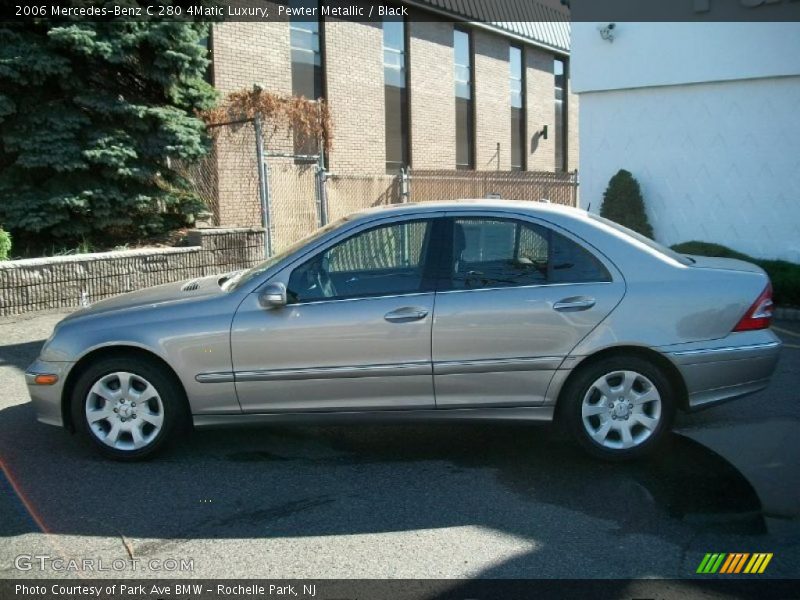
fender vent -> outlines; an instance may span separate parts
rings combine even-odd
[[[195,279],[195,280],[190,281],[183,285],[181,289],[183,292],[197,290],[199,287],[199,280]]]

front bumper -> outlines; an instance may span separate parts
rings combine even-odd
[[[764,389],[768,384],[778,362],[782,343],[770,330],[736,333],[710,344],[706,343],[701,347],[686,347],[669,349],[666,353],[682,374],[688,393],[688,410],[696,410],[721,402],[741,397]]]
[[[37,418],[40,422],[51,425],[63,427],[64,423],[62,412],[62,395],[66,378],[73,363],[67,362],[48,362],[37,359],[34,363],[29,366],[25,373],[29,394],[35,409]],[[58,381],[51,385],[37,385],[33,379],[40,374],[53,374],[58,376]]]

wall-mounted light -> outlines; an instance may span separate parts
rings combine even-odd
[[[541,132],[541,138],[545,140],[549,139],[548,138],[548,126],[549,125],[545,124],[542,129]]]
[[[615,35],[616,24],[612,22],[607,24],[608,25],[598,27],[599,32],[602,39],[611,43],[613,43]]]

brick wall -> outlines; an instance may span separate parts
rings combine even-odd
[[[474,54],[475,124],[476,170],[510,170],[511,113],[510,109],[509,58],[509,44],[506,39],[476,29],[473,34]],[[499,159],[497,144],[500,144]]]
[[[122,293],[155,285],[250,267],[264,259],[264,231],[259,229],[201,229],[190,232],[189,247],[173,248],[152,248],[0,262],[0,316],[17,314],[31,311],[79,306],[83,295],[92,302]]]
[[[334,147],[329,160],[329,167],[335,174],[385,174],[385,128],[383,60],[383,33],[381,23],[363,23],[334,19],[325,21],[325,59],[326,91],[334,127]]]
[[[528,170],[551,171],[555,169],[555,124],[554,59],[553,55],[537,48],[529,47],[526,50],[526,97],[528,109],[527,116],[528,142]],[[546,124],[548,128],[548,139],[544,139],[541,133]]]
[[[448,22],[411,21],[409,25],[410,41],[409,45],[411,137],[411,164],[414,169],[454,169],[456,158],[454,71],[453,24]]]

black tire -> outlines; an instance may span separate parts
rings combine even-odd
[[[77,431],[104,456],[118,461],[133,461],[149,459],[164,449],[178,431],[188,420],[184,390],[173,373],[155,361],[137,356],[116,356],[99,360],[88,366],[79,376],[73,388],[70,401],[71,416]],[[86,410],[89,395],[94,385],[105,377],[118,372],[129,373],[144,380],[154,387],[161,402],[157,412],[162,416],[160,431],[149,431],[152,437],[143,448],[115,448],[102,441],[92,430],[87,419]],[[134,413],[135,418],[142,418]],[[113,418],[120,418],[117,414]]]
[[[674,387],[661,368],[646,359],[636,356],[620,355],[606,358],[582,367],[569,379],[561,394],[559,402],[559,418],[582,448],[595,457],[611,461],[622,461],[635,459],[649,454],[661,444],[672,427],[677,404],[677,399]],[[655,387],[660,399],[660,414],[656,425],[650,430],[636,422],[636,417],[630,413],[627,417],[617,417],[612,409],[606,409],[608,415],[587,418],[590,427],[597,422],[597,431],[602,428],[600,418],[613,418],[610,427],[618,427],[614,422],[619,419],[619,427],[631,417],[641,436],[645,437],[645,432],[650,431],[642,441],[629,448],[610,448],[597,442],[586,429],[582,412],[584,399],[596,381],[603,377],[619,371],[627,371],[639,374],[645,378],[636,381],[640,387],[647,379]],[[612,433],[619,438],[619,444],[623,443],[620,433],[612,428]],[[610,437],[609,443],[618,443],[614,437]],[[601,392],[593,392],[596,398]]]

